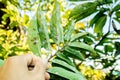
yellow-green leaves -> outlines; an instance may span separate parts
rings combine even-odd
[[[60,9],[60,3],[56,0],[54,6],[54,8],[52,14],[50,26],[51,34],[52,39],[58,44],[62,42],[63,42],[63,27],[61,26],[61,22]]]
[[[70,14],[70,18],[72,18],[76,20],[77,21],[81,20],[81,19],[85,18],[95,12],[96,12],[96,8],[98,4],[99,3],[93,2],[89,2],[85,3],[78,5],[72,10]]]

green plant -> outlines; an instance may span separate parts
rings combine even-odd
[[[44,49],[48,50],[48,54],[50,54],[49,62],[54,57],[55,57],[52,61],[52,68],[47,71],[50,73],[51,73],[51,79],[58,79],[58,76],[63,77],[64,80],[66,79],[73,80],[78,80],[80,79],[85,80],[85,78],[76,67],[77,67],[77,64],[73,61],[77,60],[84,61],[85,59],[85,58],[81,52],[82,51],[84,50],[84,54],[87,52],[89,52],[92,57],[94,57],[98,56],[94,50],[90,45],[86,44],[79,40],[83,39],[83,36],[86,36],[90,33],[84,32],[78,32],[77,34],[73,34],[74,32],[75,21],[73,20],[69,20],[69,22],[66,27],[69,27],[66,29],[61,26],[60,3],[56,0],[54,2],[54,7],[51,18],[49,25],[50,23],[50,33],[48,32],[48,28],[49,29],[44,15],[45,11],[42,11],[41,6],[41,4],[39,4],[36,14],[32,19],[30,22],[30,25],[28,29],[29,33],[28,35],[28,39],[29,45],[34,54],[41,56],[42,55],[40,50],[42,49],[40,48],[46,48]],[[51,44],[49,40],[52,39],[55,44],[57,45],[57,49],[55,53],[53,55],[52,52],[52,48],[50,44]],[[63,44],[63,46],[60,45]],[[60,79],[62,79],[61,77]]]
[[[80,60],[80,64],[86,60],[84,59],[94,60],[94,63],[98,63],[102,64],[104,70],[105,69],[110,67],[114,67],[110,70],[110,73],[106,73],[109,75],[105,77],[107,79],[112,76],[116,76],[112,73],[114,71],[116,62],[119,58],[115,58],[119,55],[118,45],[120,43],[115,41],[118,39],[114,38],[112,40],[111,36],[116,34],[116,33],[119,34],[119,30],[116,27],[115,21],[119,22],[119,4],[117,0],[116,1],[110,0],[109,1],[105,0],[98,0],[91,2],[87,2],[79,5],[74,8],[71,12],[68,19],[69,23],[65,26],[68,28],[61,27],[60,9],[59,2],[57,2],[57,0],[54,3],[54,7],[51,18],[50,23],[50,33],[48,32],[47,31],[49,27],[47,27],[46,21],[43,15],[44,15],[44,11],[42,11],[40,5],[37,11],[37,14],[36,19],[32,19],[36,22],[33,23],[37,26],[34,26],[32,25],[31,29],[29,32],[33,32],[31,30],[35,30],[33,31],[37,33],[35,33],[34,38],[31,34],[30,37],[29,37],[31,41],[30,45],[34,46],[37,48],[31,47],[31,50],[36,53],[41,55],[40,48],[46,48],[50,54],[51,53],[52,53],[50,44],[49,39],[52,39],[54,44],[56,44],[58,49],[57,50],[55,54],[51,56],[49,60],[51,60],[51,58],[56,57],[52,60],[52,64],[53,68],[52,68],[48,71],[53,74],[50,75],[59,75],[56,77],[60,76],[64,78],[73,80],[73,79],[74,77],[72,78],[68,74],[74,75],[72,73],[76,74],[76,71],[69,73],[70,72],[74,69],[79,69],[77,68],[78,64],[77,65],[76,60]],[[74,30],[75,22],[79,21],[93,14],[95,15],[91,20],[89,25],[87,25],[86,27],[88,26],[88,30],[90,26],[91,27],[95,29],[94,30],[95,35],[92,34],[83,29],[84,30],[77,30],[79,31]],[[105,24],[107,23],[108,25],[108,31],[105,33],[103,32],[103,28],[105,28]],[[117,33],[112,32],[111,29],[111,25],[114,29],[114,31]],[[80,78],[81,77],[76,77],[74,80],[79,80]],[[89,45],[94,45],[94,49]],[[72,69],[70,68],[71,64],[72,64],[73,68]],[[101,50],[102,47],[104,48],[104,51]],[[98,48],[98,46],[102,46],[101,48]],[[107,56],[111,57],[111,59],[109,58],[107,58]],[[62,47],[59,45],[63,44],[63,46]],[[66,60],[67,57],[70,60]],[[117,51],[114,53],[115,49]],[[70,66],[67,66],[68,63]],[[95,67],[94,65],[91,66]],[[114,48],[115,46],[116,48],[116,49]],[[56,76],[52,77],[55,78],[55,77]],[[108,20],[109,22],[106,21]],[[65,63],[66,65],[63,64]]]
[[[85,37],[84,39],[86,43],[89,43],[90,40],[93,46],[94,44],[94,49],[99,55],[99,57],[93,58],[89,57],[88,56],[89,60],[94,60],[94,64],[102,64],[102,68],[100,69],[107,69],[111,67],[111,68],[107,74],[106,79],[112,80],[119,79],[119,75],[114,74],[114,72],[118,71],[119,73],[119,70],[116,70],[116,66],[120,65],[117,63],[116,63],[119,59],[119,52],[118,48],[120,47],[119,44],[120,42],[118,41],[119,39],[119,30],[117,26],[120,24],[120,18],[119,13],[120,9],[119,0],[96,0],[92,2],[87,2],[76,6],[72,11],[70,15],[70,18],[75,20],[76,22],[86,18],[89,18],[90,15],[90,22],[87,26],[88,29],[91,28],[93,29],[93,33],[95,33],[88,36],[90,37]],[[95,65],[93,66],[92,64],[92,67],[96,67]],[[77,1],[75,0],[74,0],[72,1]],[[86,31],[85,29],[84,31]]]
[[[0,16],[0,51],[1,51],[0,56],[1,59],[5,59],[10,56],[22,54],[28,52],[29,50],[27,47],[26,43],[24,44],[21,43],[23,39],[25,39],[25,33],[21,34],[24,30],[23,31],[24,26],[28,26],[28,40],[29,46],[32,52],[37,56],[46,55],[48,56],[49,62],[51,62],[52,66],[52,68],[48,70],[51,76],[51,80],[84,80],[88,79],[89,80],[93,80],[94,75],[98,68],[99,64],[103,66],[102,67],[98,69],[102,69],[100,71],[104,70],[108,70],[102,79],[109,80],[117,80],[120,78],[119,71],[116,67],[116,66],[120,65],[116,62],[119,60],[120,46],[119,38],[120,30],[118,29],[118,25],[120,22],[120,4],[119,6],[120,1],[118,0],[93,0],[95,1],[89,0],[91,1],[85,0],[70,0],[68,1],[70,6],[75,7],[72,9],[64,8],[63,3],[65,4],[65,1],[59,0],[34,0],[36,1],[28,0],[21,1],[11,0],[13,1],[6,0],[2,0],[2,3],[5,3],[5,6],[9,6],[8,8],[4,7],[1,9],[3,12],[3,16]],[[29,17],[25,13],[24,17],[21,16],[17,9],[24,11],[24,12],[29,11],[34,12],[34,7],[38,5],[39,4],[35,15],[29,22]],[[94,63],[89,65],[93,73],[89,72],[91,76],[89,77],[86,72],[85,74],[80,67],[86,63],[88,63],[87,61],[91,62],[92,60]],[[12,6],[14,10],[8,9],[11,5]],[[76,5],[76,3],[82,1],[84,2],[82,3]],[[16,46],[16,42],[23,46]],[[0,64],[1,66],[4,62],[0,60]],[[4,46],[5,44],[9,45],[9,48]],[[20,20],[17,20],[16,16],[18,16]],[[84,69],[88,70],[86,69],[84,65]],[[6,20],[10,20],[10,22],[8,21]],[[23,5],[24,3],[24,6],[20,6]],[[7,24],[7,29],[6,27]],[[3,33],[8,33],[6,34]],[[98,80],[100,79],[99,77]]]

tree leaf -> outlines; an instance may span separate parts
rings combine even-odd
[[[96,12],[96,8],[98,4],[99,3],[93,2],[86,2],[88,3],[84,3],[76,6],[71,12],[69,16],[71,18],[76,19],[74,20],[78,21],[90,15],[95,12]]]
[[[69,54],[65,53],[66,54],[71,57],[76,59],[81,60],[83,61],[85,58],[80,52],[80,51],[74,49],[67,46],[66,48],[65,46],[65,51],[69,52],[67,53]]]
[[[69,44],[69,46],[74,47],[81,48],[89,51],[93,53],[96,53],[94,49],[90,46],[84,43],[80,42],[73,42]]]
[[[85,33],[80,33],[73,35],[70,41],[72,42],[73,41],[79,38],[88,34],[87,32],[83,32]]]
[[[103,14],[104,13],[100,11],[100,12],[96,14],[92,20],[90,22],[90,26],[93,27],[93,26],[97,21]]]
[[[102,33],[103,27],[105,25],[107,18],[107,16],[105,15],[101,17],[100,17],[96,23],[94,28],[94,32],[97,33]]]
[[[95,42],[89,37],[84,37],[84,42],[90,45],[91,45]]]
[[[58,53],[56,58],[59,58],[69,64],[73,66],[75,66],[69,58],[69,57],[62,53]]]
[[[41,54],[40,50],[41,46],[41,44],[38,30],[37,25],[37,20],[35,16],[34,19],[33,17],[30,21],[30,24],[28,28],[28,41],[29,47],[34,54],[38,56],[42,55]]]
[[[120,4],[117,4],[113,9],[113,11],[117,11],[120,10]]]
[[[109,4],[113,2],[113,0],[97,0],[97,1],[100,5]]]
[[[105,0],[105,3],[108,4],[113,2],[113,0]]]
[[[104,54],[103,50],[98,49],[94,49],[96,50],[94,51]]]
[[[116,11],[116,13],[115,13],[118,18],[120,18],[120,11]]]
[[[61,24],[60,9],[60,3],[56,0],[55,3],[54,8],[52,14],[50,26],[51,34],[52,39],[56,42],[57,42],[58,45],[60,42],[63,42],[63,27],[59,24]]]
[[[118,17],[113,19],[118,22],[119,23],[120,23],[120,19]]]
[[[74,73],[59,67],[54,67],[50,69],[49,68],[48,72],[53,74],[58,75],[67,79],[72,80],[86,80],[83,76],[83,75],[76,73]]]
[[[72,34],[74,30],[74,20],[71,20],[70,22],[67,30],[64,38],[66,41],[70,40]]]
[[[74,67],[63,61],[58,59],[54,59],[52,62],[52,63],[61,65],[62,66],[68,69],[73,72],[78,73],[80,72]]]
[[[43,11],[41,11],[40,6],[40,4],[39,4],[37,12],[37,22],[38,26],[39,36],[41,40],[41,46],[46,48],[49,49],[50,49],[50,44],[49,37],[47,24]]]
[[[113,52],[114,48],[113,47],[109,45],[105,45],[104,48],[105,53],[107,54],[109,52]]]

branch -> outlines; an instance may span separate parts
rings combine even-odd
[[[69,42],[65,44],[62,48],[57,50],[53,56],[51,53],[50,59],[49,57],[48,62],[50,62],[50,61],[53,57],[57,55],[58,52],[62,52],[66,46],[67,46]]]

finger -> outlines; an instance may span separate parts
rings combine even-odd
[[[40,58],[36,59],[35,63],[36,62],[34,67],[34,71],[40,72],[42,72],[40,71],[45,72],[45,68],[46,69],[41,58]]]
[[[46,68],[47,68],[48,62],[48,61],[45,55],[42,55],[41,57],[43,64],[45,67]]]
[[[26,54],[19,56],[23,58],[21,59],[25,59],[23,60],[25,64],[25,65],[28,69],[29,71],[33,70],[36,64],[39,64],[37,63],[39,59],[38,58],[37,56],[30,54]]]
[[[0,73],[2,69],[2,68],[1,66],[0,69]]]
[[[49,72],[48,74],[46,71],[45,76],[45,80],[49,80],[50,78]]]
[[[24,60],[27,65],[31,64],[33,60],[35,57],[34,55],[30,54],[26,54],[19,56],[23,58],[20,59],[24,59]]]
[[[51,65],[50,63],[47,63],[46,69],[48,69],[52,66]]]

